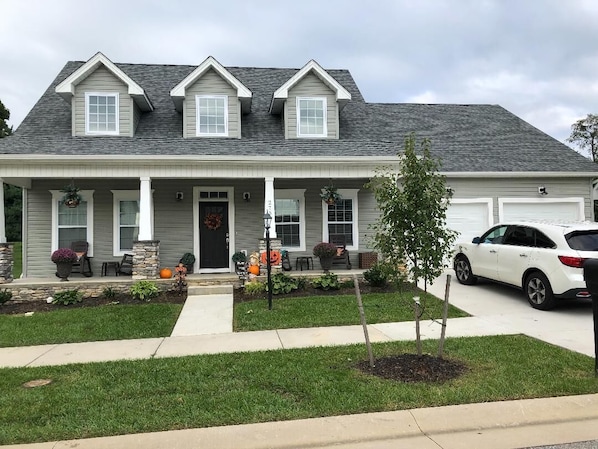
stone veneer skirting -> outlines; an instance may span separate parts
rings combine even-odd
[[[155,279],[159,277],[160,264],[159,261],[159,240],[153,240],[149,241],[133,241],[133,263],[132,278],[136,280],[149,279]]]
[[[0,284],[9,283],[13,282],[13,245],[8,243],[0,243]]]

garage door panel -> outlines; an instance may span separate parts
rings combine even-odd
[[[500,221],[533,220],[563,220],[574,221],[583,220],[583,199],[579,199],[572,199],[564,201],[547,201],[531,200],[528,202],[522,201],[514,202],[506,200],[499,200],[499,204],[502,204]]]
[[[456,242],[469,242],[475,237],[480,235],[491,226],[489,219],[489,210],[490,204],[486,201],[459,202],[451,203],[447,209],[446,218],[447,227],[452,230],[457,231],[459,235],[457,237]]]

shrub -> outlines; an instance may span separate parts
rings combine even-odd
[[[257,296],[265,292],[266,290],[266,284],[258,281],[252,281],[254,282],[249,282],[244,284],[244,290],[245,294],[252,296]]]
[[[321,242],[314,246],[313,250],[313,254],[317,257],[322,258],[329,258],[335,256],[337,252],[337,246],[331,243]]]
[[[143,300],[148,302],[154,297],[158,296],[159,292],[158,288],[155,282],[144,280],[138,281],[130,287],[130,293],[134,299],[139,300]]]
[[[328,290],[336,290],[340,289],[340,286],[337,275],[332,273],[328,273],[312,280],[312,286],[317,289]]]
[[[103,296],[109,299],[114,299],[117,293],[114,288],[113,288],[109,286],[107,287],[105,287],[102,291]]]
[[[386,286],[389,278],[389,272],[388,267],[381,263],[374,263],[372,267],[367,270],[363,273],[364,279],[372,286],[377,287],[381,287]]]
[[[52,304],[60,304],[66,306],[80,302],[82,302],[83,298],[83,294],[77,288],[72,290],[67,290],[55,293],[53,296]]]
[[[77,261],[78,256],[74,251],[69,248],[59,248],[52,253],[51,257],[51,261],[55,263],[73,263]]]
[[[196,259],[194,255],[191,253],[187,252],[186,254],[185,252],[180,260],[181,264],[182,263],[185,265],[192,265],[194,264]]]
[[[290,293],[292,290],[298,290],[298,281],[295,279],[281,272],[273,275],[271,279],[272,281],[272,293],[275,295],[286,293]],[[267,292],[267,285],[266,290]]]
[[[1,290],[0,291],[0,305],[1,305],[12,299],[13,293],[12,295],[12,291],[5,289]]]
[[[234,263],[245,262],[247,261],[247,256],[244,252],[238,251],[240,252],[235,252],[232,257],[232,260]]]

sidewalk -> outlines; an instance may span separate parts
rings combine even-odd
[[[590,440],[598,440],[598,394],[454,406],[277,422],[117,436],[100,438],[8,446],[2,448],[58,449],[76,447],[83,449],[141,448],[146,449],[204,447],[212,449],[228,448],[251,449],[310,447],[314,449],[332,447],[344,449],[387,448],[455,449],[484,447],[489,449],[516,448]],[[161,338],[50,345],[14,348],[0,348],[0,367],[44,366],[129,359],[268,350],[364,343],[363,329],[360,325],[318,328],[290,329],[236,333],[232,332],[232,294],[189,295],[172,336]],[[589,351],[578,322],[573,320],[578,339],[572,338],[571,330],[555,321],[550,333],[538,319],[539,314],[550,321],[550,315],[532,309],[519,301],[501,297],[499,308],[492,308],[492,295],[500,295],[504,292],[495,286],[473,289],[452,283],[451,303],[477,316],[448,320],[447,337],[456,337],[526,333],[537,338],[542,333],[554,343],[593,356],[593,348]],[[371,342],[414,340],[415,324],[410,322],[367,325]],[[422,339],[439,339],[441,326],[438,322],[423,321],[421,325]],[[444,280],[427,288],[438,297],[444,297]]]

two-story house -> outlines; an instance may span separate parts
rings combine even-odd
[[[592,219],[593,182],[598,173],[594,163],[497,105],[374,104],[366,102],[348,70],[326,70],[312,59],[301,69],[226,67],[210,56],[198,66],[114,63],[100,52],[87,62],[68,62],[13,135],[0,141],[0,180],[23,187],[23,265],[25,277],[49,277],[56,271],[49,256],[56,249],[81,239],[89,242],[94,272],[103,261],[117,261],[126,253],[135,253],[138,260],[151,260],[143,271],[145,277],[154,277],[161,266],[174,266],[185,251],[196,254],[195,272],[232,272],[231,254],[239,250],[254,251],[264,234],[263,213],[268,212],[274,217],[271,233],[292,256],[310,255],[314,244],[342,235],[355,263],[359,252],[371,251],[369,226],[378,216],[373,194],[363,187],[381,165],[398,168],[398,156],[408,133],[431,139],[433,156],[442,161],[442,171],[454,193],[447,222],[467,240],[498,220],[529,217]],[[74,208],[64,203],[62,189],[69,184],[81,189],[82,201]],[[332,182],[343,198],[331,205],[322,201],[319,193]],[[6,241],[2,218],[0,222],[0,244]]]

